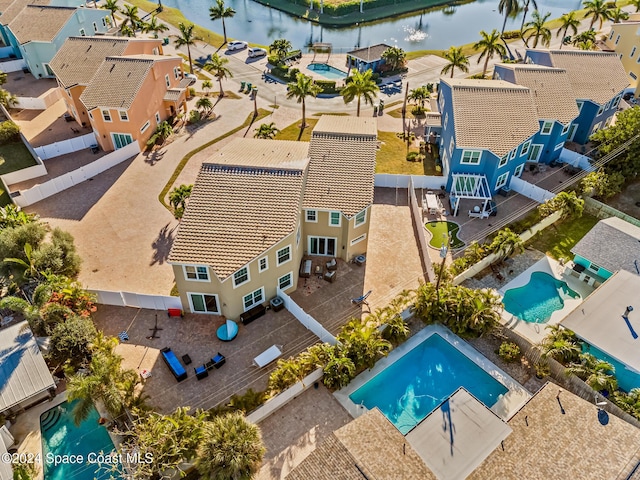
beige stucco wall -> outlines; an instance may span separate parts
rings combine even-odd
[[[369,210],[364,224],[355,227],[355,216],[349,219],[341,213],[341,222],[340,226],[329,225],[330,211],[316,210],[317,222],[311,222],[306,220],[306,209],[303,216],[304,249],[306,253],[310,252],[310,237],[313,236],[321,237],[336,238],[336,256],[346,261],[350,261],[356,256],[366,252],[368,237],[354,245],[351,245],[351,241],[364,234],[368,235],[369,225]]]
[[[628,23],[614,24],[610,33],[607,37],[606,42],[607,47],[622,56],[621,61],[629,78],[630,86],[635,88],[635,96],[640,98],[640,63],[638,63],[640,56],[640,23],[639,18],[633,23]],[[632,58],[630,55],[634,47],[637,47]],[[616,45],[616,40],[619,34],[620,38]],[[631,72],[636,78],[631,77]]]
[[[82,85],[77,85],[68,89],[62,88],[64,98],[68,111],[75,119],[78,124],[85,126],[90,125],[90,120],[84,105],[80,100],[80,97],[87,86]]]

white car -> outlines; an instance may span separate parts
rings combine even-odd
[[[257,47],[255,48],[249,48],[248,51],[248,57],[253,58],[258,57],[265,56],[268,54],[267,50]]]
[[[248,43],[244,41],[234,41],[228,43],[227,48],[228,51],[241,50],[248,47]]]
[[[193,85],[197,80],[197,76],[193,74],[189,73],[185,73],[184,76],[185,79],[189,79],[190,81],[189,85]]]

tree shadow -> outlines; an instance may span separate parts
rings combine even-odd
[[[150,165],[151,166],[153,166],[163,158],[166,152],[165,150],[154,150],[150,152],[147,152],[144,154],[145,158],[144,162]]]
[[[152,243],[153,252],[151,261],[149,265],[152,266],[156,264],[161,265],[165,263],[168,257],[174,238],[174,233],[177,227],[176,225],[171,228],[168,222],[160,231],[156,239]]]

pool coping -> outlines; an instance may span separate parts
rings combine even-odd
[[[359,375],[347,386],[333,393],[336,399],[354,419],[370,410],[363,405],[356,404],[348,397],[367,382],[415,348],[432,335],[438,334],[471,361],[481,368],[509,390],[492,406],[487,408],[507,422],[532,396],[527,390],[473,347],[442,325],[429,325],[390,352],[388,356],[378,361],[373,369],[367,370]]]

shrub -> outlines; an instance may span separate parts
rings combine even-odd
[[[520,349],[515,343],[511,342],[503,342],[500,346],[498,351],[498,355],[504,360],[508,362],[514,362],[518,360],[520,356]]]
[[[189,114],[189,123],[198,123],[201,119],[201,112],[198,110],[192,110]]]
[[[337,88],[336,87],[336,82],[331,80],[316,80],[315,83],[322,88],[322,92],[320,93],[329,94],[333,94],[337,93],[341,90]]]
[[[16,141],[18,138],[20,130],[19,126],[12,121],[8,120],[0,123],[0,144],[4,144]]]
[[[421,105],[416,105],[411,109],[411,113],[415,116],[424,116],[425,110],[426,109],[420,106]]]
[[[412,151],[407,154],[406,159],[408,161],[414,162],[417,161],[418,152]]]
[[[269,64],[273,66],[278,66],[281,64],[280,59],[278,55],[269,55],[267,58]]]
[[[512,39],[516,39],[521,38],[521,34],[520,30],[514,30],[512,31],[505,31],[502,36],[505,40]]]
[[[196,89],[194,87],[190,87],[188,91],[189,95],[189,97],[195,97],[196,95]]]

